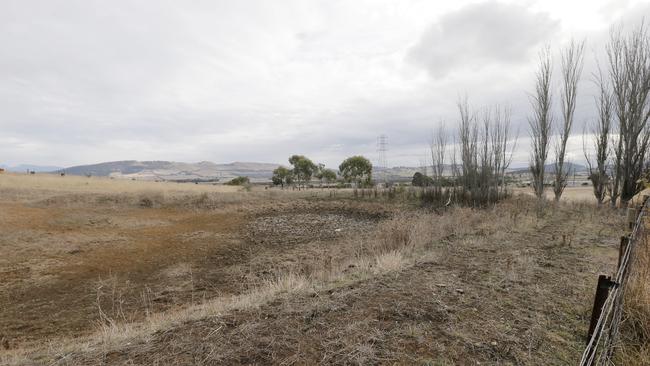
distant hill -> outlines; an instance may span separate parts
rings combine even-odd
[[[588,168],[586,166],[578,164],[567,162],[565,165],[565,169],[572,173],[583,173],[588,172]],[[511,169],[509,173],[517,174],[530,172],[530,167],[525,167],[523,168]],[[555,173],[555,167],[554,163],[545,165],[545,173]]]
[[[109,176],[115,178],[145,180],[190,181],[217,181],[224,182],[238,176],[247,176],[254,182],[267,182],[271,179],[272,171],[281,164],[246,162],[236,162],[224,164],[218,164],[206,161],[195,163],[191,163],[164,161],[144,161],[126,160],[76,166],[66,168],[54,167],[45,167],[30,165],[21,165],[7,169],[11,171],[24,172],[28,169],[40,172],[64,172],[71,175]],[[433,168],[400,166],[383,169],[375,166],[373,170],[373,178],[377,180],[387,179],[393,181],[409,181],[415,172],[419,172],[431,174]],[[571,168],[571,172],[582,173],[588,171],[585,166],[567,162],[567,168]],[[509,169],[509,174],[524,174],[529,172],[529,167]],[[554,171],[554,164],[546,164],[546,171],[551,175]],[[451,165],[445,165],[445,175],[451,175]]]
[[[15,166],[0,165],[0,167],[10,172],[24,172],[28,171],[43,172],[50,172],[57,171],[63,168],[56,166],[44,166],[25,164],[20,164]]]
[[[174,162],[166,161],[143,161],[127,160],[60,168],[56,172],[64,172],[70,175],[80,175],[107,176],[124,179],[182,181],[219,181],[224,182],[238,176],[247,176],[254,182],[268,182],[272,176],[272,171],[281,164],[246,162],[236,162],[224,164],[218,164],[206,161],[195,163]],[[415,167],[394,167],[383,170],[375,167],[373,177],[383,179],[384,174],[391,180],[410,180],[414,173],[422,169]]]
[[[238,176],[247,176],[253,181],[268,181],[272,175],[272,171],[280,164],[244,162],[235,162],[227,164],[217,164],[205,161],[196,163],[173,162],[167,161],[141,161],[130,160],[126,161],[118,161],[87,165],[75,166],[58,170],[67,174],[74,175],[109,176],[117,178],[145,180],[197,181],[225,181]]]

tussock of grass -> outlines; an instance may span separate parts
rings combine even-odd
[[[394,271],[397,271],[404,267],[406,263],[405,259],[400,251],[395,250],[381,255],[376,258],[376,267],[377,273],[382,273]]]

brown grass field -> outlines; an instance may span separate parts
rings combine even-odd
[[[612,273],[616,264],[618,239],[624,228],[624,215],[582,200],[585,191],[567,190],[567,202],[549,206],[538,217],[533,199],[520,193],[490,209],[449,208],[443,211],[426,210],[411,201],[353,197],[350,193],[316,189],[296,191],[256,188],[249,192],[236,187],[110,180],[97,178],[1,174],[0,187],[0,363],[9,365],[190,364],[361,364],[471,365],[490,364],[575,365],[584,347],[597,273]]]

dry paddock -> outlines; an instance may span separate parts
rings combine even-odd
[[[623,218],[615,212],[578,201],[547,206],[541,216],[529,197],[518,196],[489,209],[452,208],[439,212],[420,209],[412,202],[392,202],[372,198],[332,197],[325,191],[280,192],[276,190],[247,192],[222,187],[115,181],[72,177],[20,176],[0,175],[0,320],[0,361],[5,364],[411,364],[433,365],[470,364],[571,364],[578,359],[584,342],[596,274],[611,271],[616,262],[618,238],[623,231]]]

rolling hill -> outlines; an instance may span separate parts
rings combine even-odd
[[[225,164],[218,164],[206,161],[195,163],[174,162],[166,161],[141,161],[130,160],[126,161],[118,161],[87,165],[75,166],[59,170],[68,174],[77,175],[108,176],[118,178],[145,180],[197,181],[225,181],[238,176],[247,176],[253,181],[268,181],[278,164],[243,162],[236,162]]]

